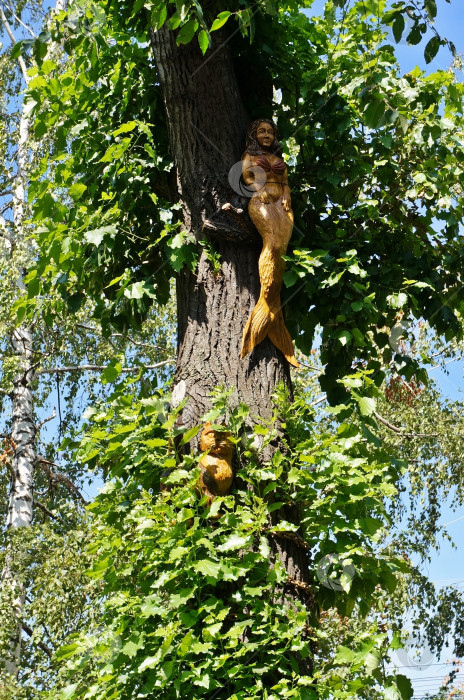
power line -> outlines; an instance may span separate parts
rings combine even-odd
[[[449,525],[459,521],[463,519],[464,519],[464,515],[461,516],[453,520],[448,522],[441,525],[439,526],[441,527],[445,527]]]

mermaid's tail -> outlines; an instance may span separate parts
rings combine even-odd
[[[293,344],[288,329],[286,328],[281,308],[274,312],[269,307],[264,298],[260,297],[249,318],[242,337],[241,358],[245,357],[247,354],[267,336],[271,341],[284,355],[289,363],[298,368],[299,366],[294,354]]]

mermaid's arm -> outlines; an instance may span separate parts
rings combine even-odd
[[[282,179],[285,184],[283,184],[282,199],[282,204],[285,211],[291,211],[291,200],[290,189],[288,185],[288,180],[287,169],[286,167]]]
[[[254,164],[252,159],[247,153],[242,160],[242,176],[245,184],[249,185],[253,184],[255,179]]]

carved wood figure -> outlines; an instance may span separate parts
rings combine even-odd
[[[249,318],[242,336],[241,358],[245,356],[267,336],[293,366],[299,366],[295,357],[293,343],[284,321],[280,298],[280,294],[285,266],[282,256],[286,251],[293,230],[293,215],[285,161],[281,159],[282,152],[278,137],[277,127],[272,120],[261,119],[253,121],[247,131],[246,150],[242,157],[242,173],[245,183],[256,190],[250,200],[248,207],[250,217],[263,240],[263,247],[259,260],[259,274],[261,285],[260,297]]]
[[[225,431],[213,430],[209,422],[205,424],[200,439],[200,449],[204,452],[209,452],[200,461],[201,472],[200,481],[201,492],[208,496],[208,504],[209,506],[216,495],[222,496],[226,494],[231,486],[233,478],[232,461],[234,446],[230,439],[230,433]]]

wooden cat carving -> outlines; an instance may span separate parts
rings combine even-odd
[[[234,446],[230,439],[230,433],[225,431],[219,431],[211,429],[211,423],[206,423],[204,428],[200,437],[200,448],[202,452],[209,452],[200,461],[201,472],[200,481],[201,492],[208,497],[208,504],[210,505],[215,496],[222,496],[226,494],[231,487],[233,478],[232,461]]]

